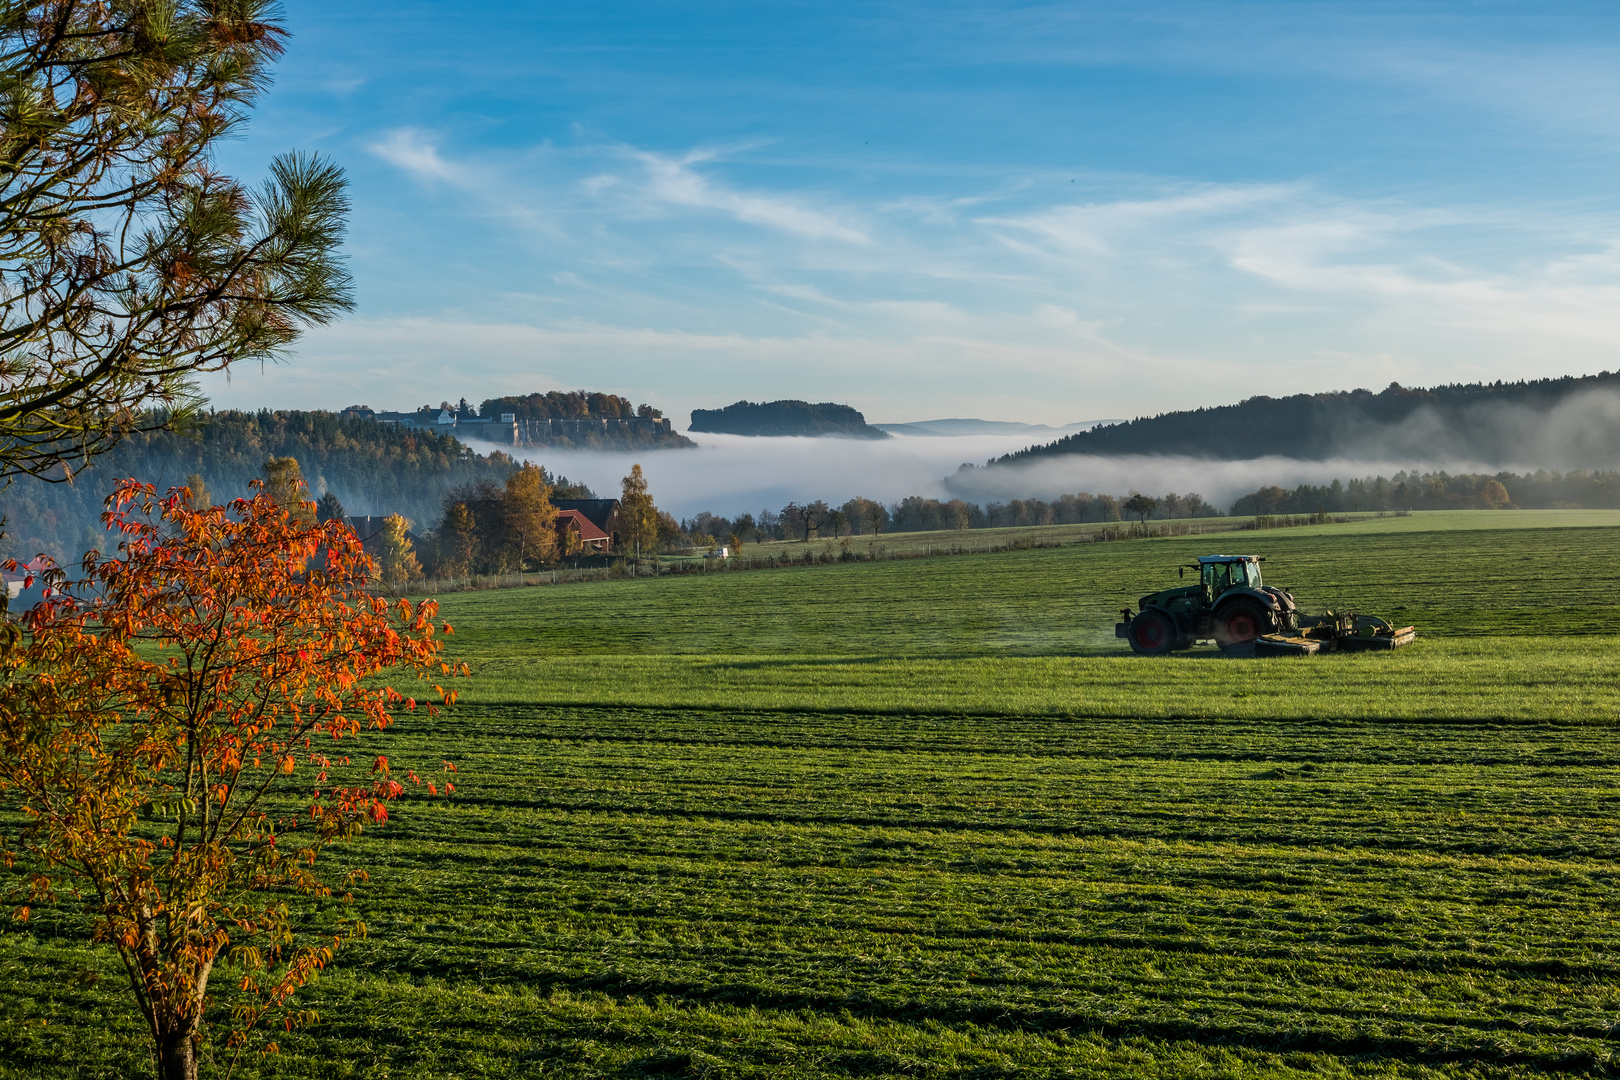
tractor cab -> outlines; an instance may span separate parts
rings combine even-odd
[[[1258,558],[1253,556],[1217,556],[1198,557],[1204,601],[1211,605],[1230,588],[1261,589],[1262,577]]]

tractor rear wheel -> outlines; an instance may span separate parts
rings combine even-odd
[[[1249,600],[1236,600],[1216,614],[1213,621],[1217,644],[1222,647],[1245,644],[1253,641],[1272,629],[1272,621],[1268,613],[1258,604]]]
[[[1127,637],[1132,650],[1139,655],[1162,655],[1171,651],[1176,641],[1176,629],[1171,619],[1161,612],[1148,611],[1142,613],[1130,622]]]

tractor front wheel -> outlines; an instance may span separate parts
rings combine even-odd
[[[1130,622],[1127,637],[1132,650],[1139,655],[1162,655],[1171,651],[1176,642],[1176,629],[1170,618],[1158,611],[1145,611]]]
[[[1221,610],[1214,618],[1214,628],[1217,644],[1222,647],[1245,644],[1253,641],[1272,629],[1270,616],[1261,606],[1251,601],[1238,600]]]

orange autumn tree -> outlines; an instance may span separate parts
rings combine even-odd
[[[364,731],[389,726],[393,709],[417,704],[373,677],[396,667],[418,675],[464,674],[441,661],[432,601],[391,603],[365,590],[377,567],[342,521],[311,524],[263,491],[225,507],[196,507],[184,488],[160,498],[151,486],[121,481],[102,518],[122,538],[116,558],[88,553],[80,580],[54,567],[46,572],[47,597],[0,646],[0,791],[24,811],[28,903],[77,896],[95,917],[95,936],[116,950],[149,1028],[163,1080],[193,1080],[211,1002],[229,999],[228,1045],[240,1053],[249,1031],[273,1018],[290,1027],[312,1019],[289,1001],[363,925],[351,920],[312,932],[287,907],[292,894],[327,897],[334,891],[313,869],[321,849],[387,819],[387,804],[405,790],[383,757],[351,760],[349,743]],[[455,694],[433,687],[443,704]]]

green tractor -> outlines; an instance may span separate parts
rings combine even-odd
[[[1125,620],[1115,625],[1116,637],[1126,639],[1136,654],[1161,655],[1176,649],[1190,649],[1198,640],[1211,640],[1224,649],[1242,647],[1265,635],[1296,630],[1296,607],[1291,593],[1262,584],[1261,557],[1213,555],[1199,557],[1196,564],[1178,567],[1184,579],[1189,569],[1198,572],[1198,583],[1168,589],[1140,598],[1139,613],[1133,617],[1129,609],[1121,609]]]
[[[1202,640],[1212,640],[1225,652],[1235,655],[1306,655],[1335,650],[1393,649],[1410,643],[1417,637],[1413,627],[1396,628],[1383,619],[1349,613],[1308,616],[1300,613],[1290,592],[1263,584],[1259,556],[1210,555],[1178,568],[1183,579],[1190,569],[1198,574],[1198,583],[1171,588],[1140,598],[1138,613],[1133,616],[1129,608],[1122,609],[1123,621],[1115,624],[1116,637],[1126,639],[1136,654],[1161,655],[1177,649],[1189,649]]]

